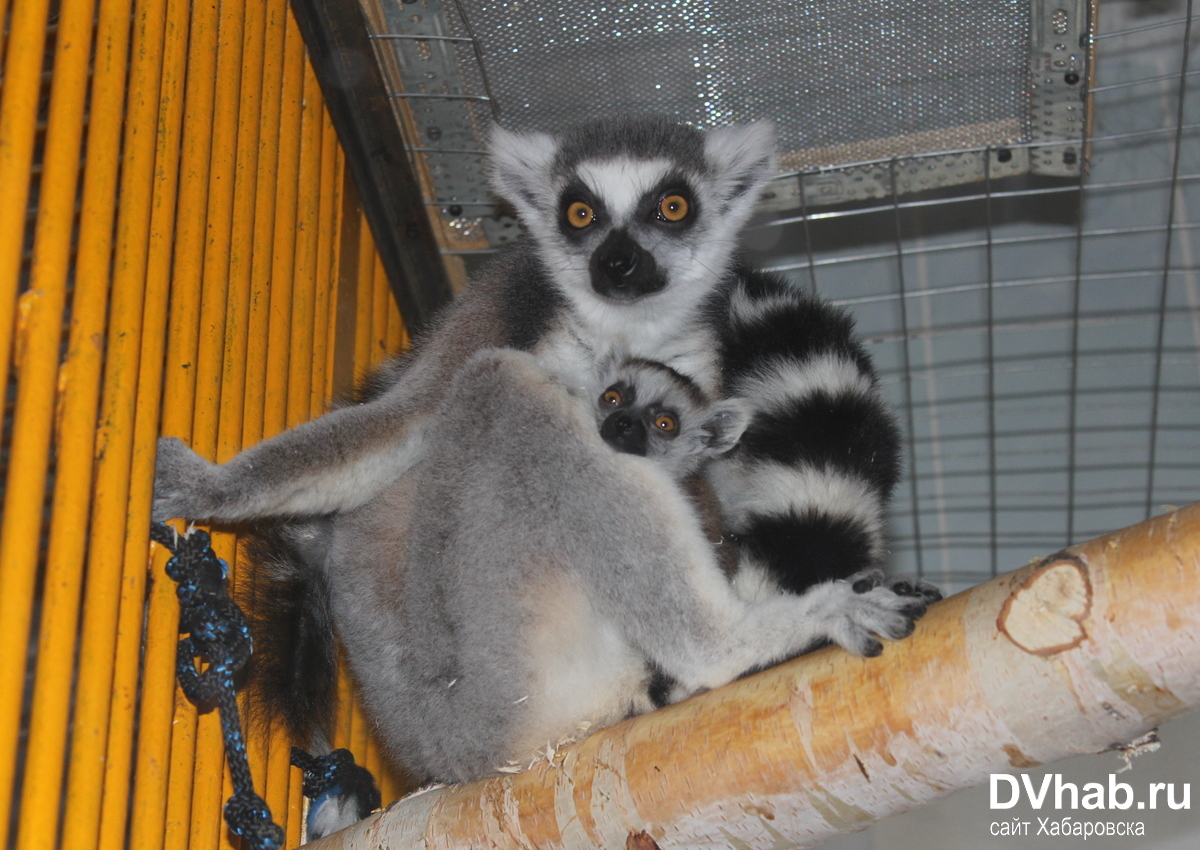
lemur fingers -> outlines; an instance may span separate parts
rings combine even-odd
[[[853,576],[843,582],[831,582],[812,590],[828,597],[827,604],[819,614],[820,626],[827,639],[856,655],[871,657],[882,654],[883,646],[879,638],[899,641],[912,633],[917,619],[924,615],[928,599],[912,580],[901,578],[886,579],[881,571],[874,570]],[[933,586],[922,581],[921,587],[937,592]]]
[[[927,604],[941,600],[943,595],[938,587],[927,580],[902,574],[887,576],[879,568],[855,574],[847,579],[853,586],[856,592],[863,593],[875,587],[885,586],[897,595],[920,597]]]

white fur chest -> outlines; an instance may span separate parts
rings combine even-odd
[[[596,383],[601,365],[623,357],[632,356],[663,363],[695,381],[705,392],[715,396],[720,388],[720,380],[716,333],[710,326],[694,318],[648,320],[647,311],[602,305],[587,316],[564,315],[553,330],[540,341],[534,353],[542,365],[561,379],[576,394],[585,396],[597,391]]]

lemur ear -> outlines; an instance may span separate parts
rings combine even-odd
[[[723,208],[717,211],[721,217],[736,220],[738,227],[747,218],[757,202],[761,189],[776,172],[776,140],[774,127],[768,120],[745,125],[733,125],[707,131],[705,137],[705,155],[718,197],[722,198]]]
[[[537,211],[547,202],[544,194],[551,183],[550,171],[558,147],[554,137],[544,133],[526,133],[509,131],[498,125],[493,125],[489,140],[490,182],[495,192],[515,206],[518,212],[528,223],[537,219]]]
[[[713,404],[699,430],[698,450],[708,453],[719,454],[726,452],[733,448],[740,439],[749,424],[751,416],[751,406],[743,399],[729,399]]]

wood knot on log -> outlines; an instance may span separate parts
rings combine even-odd
[[[631,832],[627,838],[626,843],[626,850],[660,850],[659,846],[649,834],[645,830],[637,833]]]
[[[1027,652],[1042,656],[1050,656],[1078,646],[1087,636],[1083,625],[1090,612],[1092,591],[1086,568],[1074,557],[1060,555],[1049,559],[1031,573],[1028,577],[1004,602],[997,621],[998,629],[1016,645]]]

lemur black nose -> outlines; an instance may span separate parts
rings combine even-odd
[[[600,260],[600,266],[610,277],[617,278],[629,277],[636,270],[638,263],[638,258],[631,246],[620,246],[622,250],[615,250]]]
[[[600,436],[613,448],[620,452],[645,456],[647,449],[647,432],[644,423],[638,418],[625,411],[616,411],[608,416],[601,425]]]
[[[621,301],[631,301],[664,288],[667,283],[666,277],[658,267],[653,255],[644,248],[623,229],[619,228],[611,231],[592,255],[590,272],[594,291],[604,296]]]

